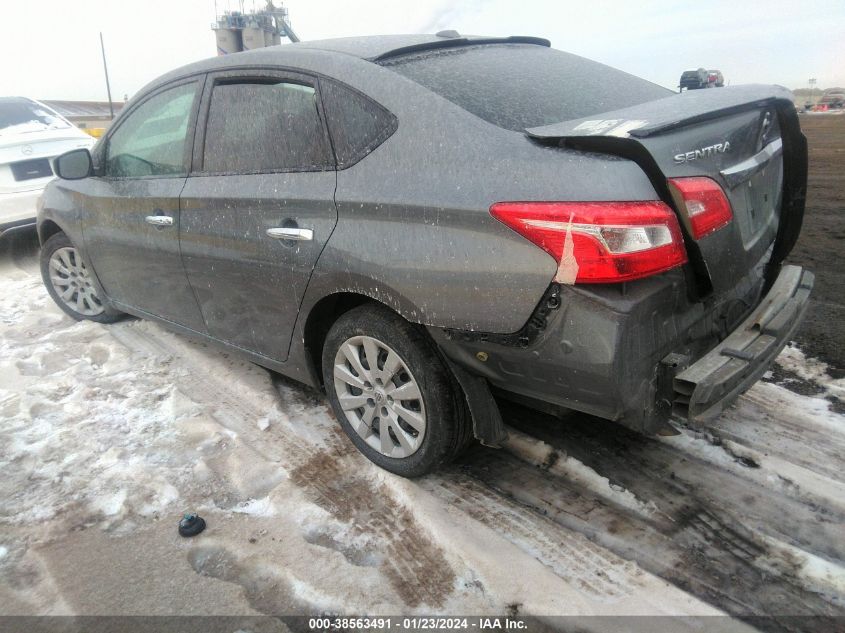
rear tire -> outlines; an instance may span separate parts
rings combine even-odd
[[[390,472],[406,477],[416,477],[430,472],[452,460],[471,441],[471,427],[460,387],[442,361],[434,344],[422,329],[409,323],[391,311],[378,305],[366,304],[343,314],[329,330],[323,347],[322,364],[325,389],[337,417],[346,433],[359,450],[371,461]]]
[[[50,296],[61,309],[75,320],[89,320],[101,323],[111,323],[120,319],[125,315],[111,307],[103,300],[80,253],[65,234],[61,232],[53,235],[43,245],[40,255],[40,268],[43,281]]]

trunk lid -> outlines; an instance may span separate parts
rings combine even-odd
[[[529,136],[539,142],[624,156],[637,162],[650,178],[661,198],[675,209],[681,223],[694,277],[694,294],[698,297],[726,292],[738,286],[757,265],[768,264],[768,278],[773,280],[778,266],[794,244],[801,225],[806,184],[806,142],[801,134],[790,91],[776,86],[742,86],[689,92],[590,117],[526,130]],[[692,236],[682,202],[666,183],[670,177],[710,177],[722,187],[732,207],[733,221],[724,227],[695,241]]]

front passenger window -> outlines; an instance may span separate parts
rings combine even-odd
[[[114,177],[136,177],[166,175],[186,175],[185,146],[189,121],[196,91],[196,83],[192,82],[163,91],[144,102],[126,118],[109,138],[104,175]]]

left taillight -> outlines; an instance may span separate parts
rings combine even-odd
[[[555,280],[564,283],[613,283],[644,278],[685,264],[687,258],[677,218],[671,209],[662,201],[638,201],[634,202],[502,202],[491,205],[490,214],[552,255],[558,263],[558,270]]]

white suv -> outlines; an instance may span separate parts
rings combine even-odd
[[[0,236],[11,230],[35,225],[37,199],[46,185],[53,177],[51,159],[67,151],[78,148],[91,148],[96,140],[78,129],[56,112],[42,103],[24,97],[0,97]]]

